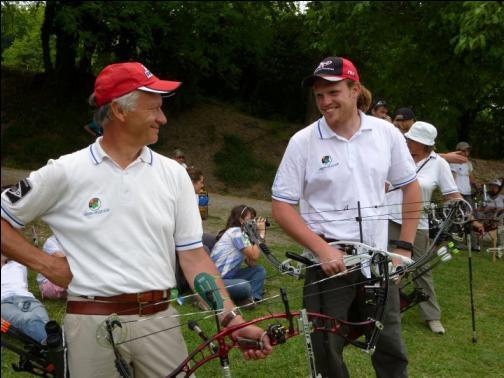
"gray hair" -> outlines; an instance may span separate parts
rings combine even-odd
[[[111,103],[114,102],[118,103],[121,107],[121,108],[127,112],[133,111],[135,109],[139,95],[139,91],[135,90],[127,94],[115,99],[111,102],[101,106],[96,109],[93,119],[100,126],[104,127],[110,118],[111,110]],[[96,107],[96,100],[94,94],[89,97],[88,101],[91,106]]]

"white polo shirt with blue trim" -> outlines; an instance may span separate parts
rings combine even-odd
[[[403,136],[391,123],[359,112],[361,123],[360,128],[349,140],[336,134],[327,124],[323,117],[295,134],[290,140],[276,175],[272,188],[272,199],[299,206],[300,214],[310,229],[331,239],[359,241],[360,236],[359,225],[356,219],[358,215],[357,202],[360,201],[364,242],[373,246],[386,249],[388,240],[385,194],[385,181],[389,181],[395,186],[402,186],[414,181],[416,177],[414,164]]]
[[[433,151],[427,157],[416,164],[419,169],[417,173],[417,178],[420,186],[422,197],[422,208],[421,217],[419,222],[418,229],[425,230],[429,230],[428,217],[424,210],[429,204],[431,200],[432,194],[435,188],[439,188],[443,196],[459,192],[458,188],[451,172],[448,162]],[[403,196],[401,190],[391,190],[387,195],[387,201],[389,205],[389,219],[400,224],[402,223],[402,200]]]
[[[197,205],[194,201],[194,189],[186,170],[175,161],[167,158],[146,147],[142,149],[140,156],[125,169],[118,166],[101,147],[101,137],[95,143],[84,149],[48,162],[46,166],[32,173],[15,187],[3,192],[1,198],[1,217],[17,228],[22,228],[27,223],[39,217],[49,225],[65,251],[74,278],[68,287],[69,295],[106,296],[172,288],[176,286],[175,273],[175,253],[202,247],[202,224]]]

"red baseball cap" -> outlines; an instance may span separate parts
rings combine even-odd
[[[113,64],[106,66],[98,75],[95,80],[94,93],[96,105],[99,107],[108,103],[117,98],[136,90],[140,90],[149,92],[162,94],[171,92],[177,89],[181,84],[181,82],[161,80],[154,75],[143,65],[137,62],[126,62]]]
[[[327,57],[319,63],[313,74],[305,78],[302,82],[303,88],[312,87],[317,78],[321,78],[325,80],[335,82],[347,79],[355,81],[359,81],[359,76],[355,67],[351,61],[345,58],[337,57]]]

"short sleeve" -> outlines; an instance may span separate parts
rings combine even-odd
[[[58,202],[63,195],[67,186],[65,170],[62,164],[57,160],[49,160],[48,164],[40,169],[31,173],[28,178],[22,180],[11,188],[1,193],[1,216],[15,228],[23,228],[25,224],[44,214],[48,213]]]
[[[408,184],[412,182],[416,179],[416,167],[409,150],[407,147],[405,137],[394,127],[390,129],[392,141],[391,146],[391,164],[387,178],[394,187],[400,187]]]
[[[179,187],[177,202],[177,207],[175,223],[175,235],[176,251],[182,251],[203,247],[202,240],[203,230],[201,216],[195,198],[194,188],[188,174],[181,165],[177,171]]]
[[[437,159],[438,163],[438,173],[439,187],[443,195],[451,194],[452,193],[456,193],[459,191],[454,179],[451,171],[450,166],[447,161],[442,158],[438,155]]]
[[[295,139],[291,138],[276,174],[272,189],[272,198],[276,200],[296,205],[299,201],[301,197],[303,184],[305,175],[306,161],[306,151],[303,151],[301,144]]]

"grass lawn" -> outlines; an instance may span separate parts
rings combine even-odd
[[[502,349],[504,342],[504,330],[503,317],[504,303],[501,280],[504,272],[504,261],[498,260],[493,264],[490,256],[483,252],[473,255],[473,280],[476,315],[477,343],[472,344],[471,314],[468,279],[468,265],[467,252],[463,251],[448,263],[436,268],[434,274],[438,299],[442,309],[442,320],[447,332],[444,336],[432,334],[424,324],[420,322],[416,308],[411,309],[403,316],[403,334],[407,347],[410,361],[409,370],[411,377],[492,377],[503,376]],[[244,361],[239,352],[233,351],[230,355],[232,377],[306,377],[308,373],[304,347],[301,337],[294,337],[285,344],[274,348],[274,352],[270,358],[262,361],[250,362]],[[291,310],[301,309],[301,294],[302,281],[298,281],[288,276],[281,276],[266,262],[262,262],[269,274],[266,283],[267,297],[277,294],[280,287],[286,288],[289,296]],[[352,377],[373,377],[374,373],[370,361],[370,356],[351,346],[346,348],[345,357]],[[253,309],[244,311],[245,317],[251,319],[272,313],[283,312],[283,306],[279,300],[272,300]],[[28,374],[15,373],[9,365],[17,359],[12,353],[2,349],[2,377],[29,376]],[[64,311],[64,301],[45,300],[51,318],[61,321]],[[214,377],[220,374],[219,361],[215,360],[205,365],[197,371],[199,377]],[[298,246],[287,243],[269,245],[281,260],[285,250],[300,251]],[[189,350],[194,349],[201,340],[184,326],[182,328]],[[215,322],[211,319],[199,320],[199,324],[209,336],[215,333]],[[182,306],[176,305],[181,313],[190,313],[198,310],[188,301]],[[49,231],[43,224],[37,223],[42,242],[49,235]],[[35,281],[35,274],[30,272],[30,287],[35,295],[40,296]],[[185,323],[190,319],[183,317],[181,322]]]

